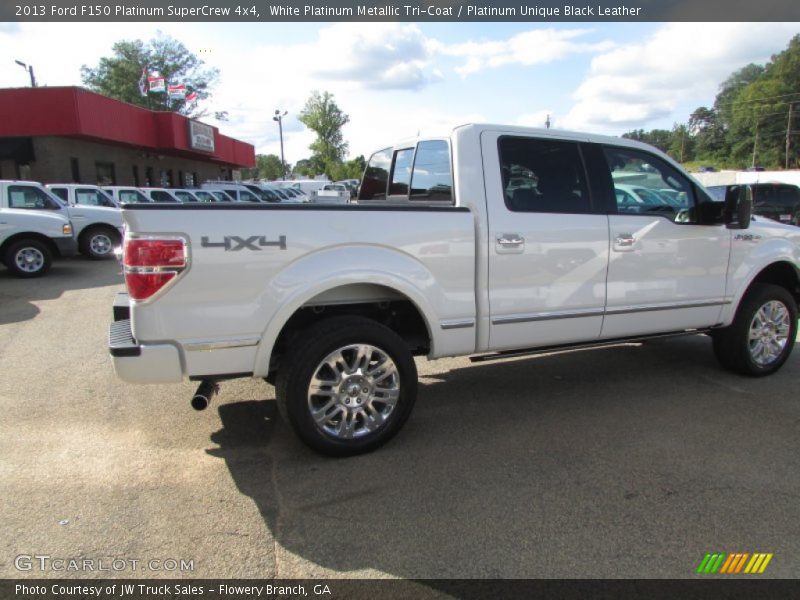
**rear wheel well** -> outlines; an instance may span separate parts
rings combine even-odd
[[[0,257],[4,258],[7,250],[11,245],[21,240],[35,240],[43,243],[55,257],[61,256],[56,244],[48,236],[33,232],[24,232],[22,233],[18,233],[10,237],[0,245]]]
[[[766,267],[754,278],[749,287],[759,283],[766,283],[776,285],[785,288],[793,297],[796,303],[800,304],[800,275],[799,277],[797,271],[789,262],[776,262]]]
[[[378,322],[392,330],[404,340],[413,355],[425,355],[429,353],[431,344],[430,334],[424,318],[412,300],[398,296],[392,299],[383,301],[357,302],[330,304],[315,304],[315,299],[311,300],[293,314],[283,327],[275,342],[271,355],[268,381],[273,378],[280,365],[281,358],[297,336],[314,324],[329,317],[351,315],[364,317]]]

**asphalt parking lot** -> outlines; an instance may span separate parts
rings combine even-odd
[[[110,573],[18,571],[15,556],[36,554],[63,558],[193,560],[189,577],[389,577],[412,578],[692,577],[706,552],[769,552],[775,555],[763,577],[800,576],[800,401],[798,397],[799,351],[775,377],[748,379],[720,370],[705,337],[662,340],[617,348],[471,366],[466,358],[418,362],[422,376],[418,403],[405,429],[387,447],[367,456],[339,460],[320,457],[301,444],[277,416],[271,385],[253,380],[226,382],[211,409],[197,414],[188,406],[194,384],[141,387],[116,380],[105,348],[113,294],[123,287],[117,263],[76,260],[58,262],[45,278],[23,282],[0,270],[0,488],[3,500],[0,522],[0,577],[108,577]],[[175,576],[175,572],[126,571],[120,577]]]

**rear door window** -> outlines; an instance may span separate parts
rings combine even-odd
[[[418,144],[414,160],[413,170],[411,179],[410,200],[418,201],[453,202],[452,189],[452,176],[449,146],[447,142],[443,140],[422,141]]]
[[[387,148],[372,155],[366,168],[358,199],[365,200],[381,200],[386,199],[389,173],[392,161],[392,148]]]
[[[506,207],[513,212],[572,213],[591,213],[591,205],[583,162],[576,142],[544,139],[513,137],[500,137],[498,142],[501,166],[502,183]]]
[[[400,196],[407,200],[409,192],[409,186],[411,178],[411,170],[414,151],[412,147],[395,151],[394,156],[391,181],[389,188],[389,196]],[[343,188],[345,186],[338,186]]]

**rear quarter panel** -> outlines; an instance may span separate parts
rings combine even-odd
[[[187,375],[197,375],[212,368],[209,355],[225,356],[224,372],[252,372],[257,376],[265,375],[274,342],[286,321],[295,311],[322,292],[353,283],[370,283],[385,286],[408,297],[425,317],[432,339],[431,357],[474,352],[475,328],[442,329],[442,324],[475,318],[475,248],[473,216],[468,210],[378,210],[362,207],[293,207],[208,205],[204,207],[171,206],[152,209],[123,209],[129,235],[165,234],[183,236],[189,243],[190,265],[174,284],[151,300],[131,306],[133,334],[139,342],[173,341],[181,346],[239,339],[257,339],[251,350],[239,348],[234,351],[184,352]],[[221,245],[227,235],[247,239],[255,235],[273,243],[285,236],[285,250],[276,245],[253,249],[203,245],[202,239]]]

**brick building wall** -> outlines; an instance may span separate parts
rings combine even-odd
[[[19,177],[45,183],[58,183],[73,182],[93,184],[101,182],[107,185],[128,185],[160,187],[186,187],[199,184],[206,180],[231,179],[232,173],[230,168],[211,162],[136,150],[120,146],[59,137],[33,137],[34,159],[26,166],[21,166]],[[3,177],[13,176],[7,170],[3,168]]]

